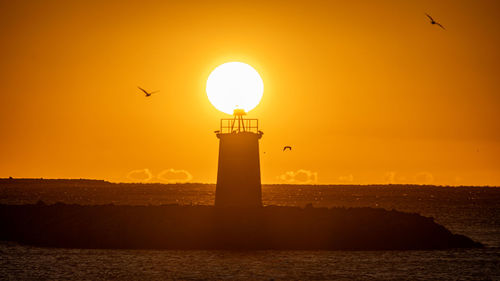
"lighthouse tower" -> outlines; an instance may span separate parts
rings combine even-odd
[[[242,117],[246,114],[244,110],[236,109],[234,112],[234,118],[230,119],[221,119],[220,124],[220,130],[215,132],[220,141],[219,146],[218,168],[216,189],[215,204],[216,207],[240,207],[253,208],[262,206],[261,195],[261,185],[259,151],[259,140],[263,134],[258,128],[258,119],[246,119]]]

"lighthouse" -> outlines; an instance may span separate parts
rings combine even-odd
[[[242,117],[246,114],[242,109],[234,111],[234,118],[230,119],[221,119],[220,124],[220,129],[215,132],[219,142],[219,149],[217,179],[215,201],[215,207],[238,207],[253,208],[262,206],[261,191],[260,161],[259,156],[259,141],[264,133],[258,129],[258,119],[246,119]]]
[[[263,134],[259,129],[258,119],[243,118],[247,113],[258,105],[263,95],[264,85],[259,73],[249,65],[241,62],[229,62],[218,66],[212,71],[207,80],[206,90],[209,101],[221,112],[232,115],[232,118],[224,118],[220,120],[220,129],[214,132],[219,140],[219,147],[217,177],[215,200],[215,207],[231,207],[254,208],[262,206],[260,165],[259,152],[259,142]]]

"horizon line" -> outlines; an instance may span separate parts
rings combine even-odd
[[[363,187],[378,186],[408,186],[431,187],[450,187],[454,188],[465,187],[475,187],[482,188],[480,187],[493,188],[499,188],[500,186],[494,185],[454,185],[432,184],[404,183],[366,183],[362,184],[350,183],[315,183],[317,184],[309,183],[263,183],[260,185],[276,185],[291,186],[289,185],[298,186],[359,186]],[[216,183],[190,182],[178,182],[174,183],[156,182],[119,182],[101,179],[83,178],[20,178],[9,177],[5,178],[0,178],[0,181],[19,180],[61,181],[94,181],[112,184],[138,184],[161,185],[191,185],[195,184],[206,185],[216,185]]]

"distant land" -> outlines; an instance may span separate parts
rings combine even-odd
[[[10,177],[8,178],[0,178],[0,184],[46,184],[73,184],[78,185],[83,184],[118,185],[183,185],[187,186],[194,185],[215,185],[215,183],[203,183],[199,182],[179,183],[144,182],[115,182],[99,179],[87,179],[83,178],[77,179],[62,179],[40,178],[14,178]],[[362,187],[364,186],[369,187],[373,186],[377,187],[388,186],[415,187],[451,187],[455,188],[466,187],[483,187],[500,188],[500,186],[480,185],[443,185],[421,184],[394,184],[390,183],[384,184],[334,184],[336,183],[328,184],[302,184],[298,183],[294,184],[282,183],[276,184],[262,184],[262,186],[315,186],[336,187],[355,186]]]

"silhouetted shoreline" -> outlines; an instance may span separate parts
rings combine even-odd
[[[6,186],[27,185],[35,187],[38,186],[42,187],[51,186],[82,186],[91,185],[96,187],[103,186],[174,186],[215,186],[215,183],[192,182],[182,183],[174,183],[156,182],[152,181],[148,182],[117,182],[99,179],[89,179],[81,178],[79,179],[65,178],[0,178],[0,186]],[[380,183],[366,184],[344,183],[319,184],[309,183],[281,183],[265,184],[265,183],[261,186],[299,186],[322,187],[411,187],[409,188],[424,187],[451,188],[500,188],[500,186],[490,185],[441,185],[431,184],[403,183]]]
[[[237,249],[338,250],[417,250],[483,247],[480,243],[473,241],[466,236],[453,234],[430,218],[415,214],[371,208],[307,208],[270,206],[250,209],[238,208],[218,208],[211,206],[188,206],[172,205],[150,206],[81,205],[60,203],[49,205],[40,202],[32,205],[0,205],[0,239],[25,244],[49,247],[80,248],[153,249]]]

